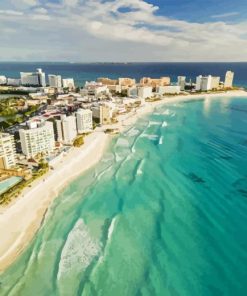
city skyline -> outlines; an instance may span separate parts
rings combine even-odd
[[[54,61],[77,62],[139,62],[148,61],[152,62],[167,61],[246,61],[247,53],[246,17],[247,9],[243,0],[238,0],[233,3],[228,0],[224,0],[224,6],[211,1],[204,2],[200,0],[194,1],[148,0],[118,0],[111,1],[91,0],[86,1],[68,0],[61,1],[55,0],[28,0],[10,1],[2,0],[0,6],[0,13],[2,44],[0,61]]]

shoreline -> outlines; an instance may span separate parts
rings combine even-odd
[[[54,200],[65,187],[77,177],[81,175],[87,170],[99,162],[102,157],[111,137],[103,132],[106,127],[117,128],[122,132],[127,127],[134,124],[141,116],[152,112],[157,107],[165,104],[219,97],[247,97],[247,92],[240,90],[235,91],[229,91],[225,93],[199,94],[191,95],[180,95],[169,97],[165,97],[161,100],[147,103],[133,112],[118,116],[119,122],[115,124],[98,128],[91,134],[85,138],[85,144],[80,148],[71,148],[67,155],[53,165],[54,169],[32,183],[32,187],[24,190],[19,198],[15,199],[10,205],[0,207],[0,231],[1,235],[0,254],[0,274],[12,264],[31,242],[44,220],[46,213]]]

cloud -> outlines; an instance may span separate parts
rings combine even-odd
[[[218,20],[199,23],[174,19],[158,14],[160,8],[143,0],[113,0],[109,1],[97,0],[65,0],[54,3],[46,1],[43,5],[37,1],[24,0],[30,3],[36,3],[38,7],[26,8],[22,12],[11,19],[7,18],[3,19],[3,26],[18,28],[20,37],[28,33],[28,40],[18,40],[18,50],[23,49],[23,57],[27,56],[26,52],[30,52],[27,46],[38,47],[33,54],[37,54],[36,60],[45,57],[49,60],[60,57],[68,59],[90,61],[94,60],[115,61],[169,61],[238,60],[246,60],[247,55],[246,22],[231,24]],[[8,40],[9,46],[15,48],[17,40]],[[4,52],[0,49],[1,56],[7,55],[11,56],[13,50]],[[39,42],[35,39],[38,33]],[[32,27],[32,21],[36,23]],[[48,38],[52,41],[48,44]],[[222,14],[222,18],[227,16]],[[40,22],[38,26],[36,21]]]
[[[23,12],[19,11],[11,10],[0,10],[0,14],[3,15],[15,16],[19,16],[23,15]]]
[[[214,15],[211,16],[211,18],[224,18],[234,16],[236,16],[240,14],[239,12],[231,12],[227,13]]]

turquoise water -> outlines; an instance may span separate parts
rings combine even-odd
[[[2,194],[15,185],[21,181],[22,179],[21,177],[17,177],[13,176],[15,177],[11,177],[5,180],[0,182],[0,195]]]
[[[62,192],[48,212],[43,225],[28,249],[24,253],[0,278],[0,295],[105,295],[109,296],[156,295],[182,296],[215,295],[246,295],[247,287],[247,108],[247,99],[239,98],[223,98],[173,104],[157,108],[153,114],[144,117],[122,134],[115,138],[99,164],[72,183]]]

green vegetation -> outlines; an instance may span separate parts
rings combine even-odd
[[[24,121],[39,109],[40,105],[37,105],[28,107],[26,103],[26,99],[21,97],[10,97],[12,98],[1,99],[0,102],[0,116],[2,120],[0,123],[0,128],[4,129],[16,124],[20,123]]]
[[[84,137],[81,135],[77,137],[74,141],[73,146],[76,147],[81,147],[84,143]]]

